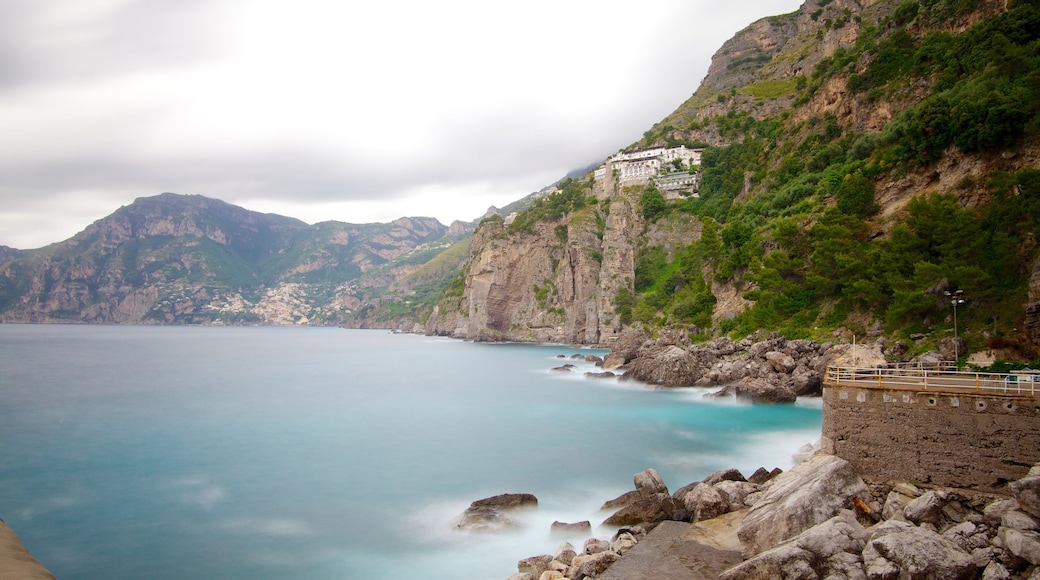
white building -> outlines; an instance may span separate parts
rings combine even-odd
[[[703,149],[692,149],[684,146],[670,148],[660,147],[626,153],[620,153],[608,159],[606,165],[597,169],[594,175],[596,180],[604,179],[608,174],[616,174],[620,184],[644,183],[662,173],[671,170],[678,172],[684,171],[691,166],[700,164]],[[681,161],[680,167],[675,167],[675,160]]]

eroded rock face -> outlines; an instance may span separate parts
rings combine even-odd
[[[849,579],[866,578],[862,566],[861,553],[866,542],[866,531],[851,511],[843,511],[836,516],[803,532],[794,538],[760,554],[725,572],[721,578],[725,580],[742,580],[774,578],[845,578]]]
[[[770,481],[759,495],[754,506],[750,510],[738,533],[745,557],[751,557],[773,547],[834,516],[843,509],[851,507],[852,497],[867,497],[868,491],[865,484],[847,461],[832,455],[817,454],[806,461],[797,465]]]
[[[925,580],[967,580],[975,577],[976,567],[974,560],[957,545],[928,529],[903,522],[891,521],[873,527],[863,552],[863,560],[868,579],[893,578],[911,578]]]

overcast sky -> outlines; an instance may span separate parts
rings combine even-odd
[[[759,18],[796,10],[801,0],[646,0],[636,3],[611,0],[529,0],[520,4],[479,0],[278,0],[0,0],[0,244],[27,250],[65,239],[138,197],[168,192],[209,195],[257,211],[279,213],[312,223],[331,219],[356,223],[385,222],[404,216],[432,216],[444,223],[479,218],[491,204],[501,207],[553,182],[567,172],[601,160],[633,142],[696,91],[717,48],[733,34]]]

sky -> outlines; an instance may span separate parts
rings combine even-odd
[[[552,183],[570,171],[596,163],[638,140],[652,125],[672,112],[696,90],[720,44],[757,19],[796,10],[802,0],[644,0],[638,3],[609,0],[529,0],[520,4],[479,0],[0,0],[0,245],[29,250],[66,239],[135,199],[169,192],[206,195],[254,210],[294,217],[309,223],[332,220],[356,223],[387,222],[402,216],[431,216],[446,224],[480,218],[492,204],[500,208]]]

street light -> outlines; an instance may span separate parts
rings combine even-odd
[[[955,356],[954,360],[955,364],[959,357],[959,347],[957,321],[957,308],[958,304],[962,304],[966,301],[962,298],[963,294],[963,290],[957,290],[952,293],[948,291],[944,292],[953,307],[954,336]]]

